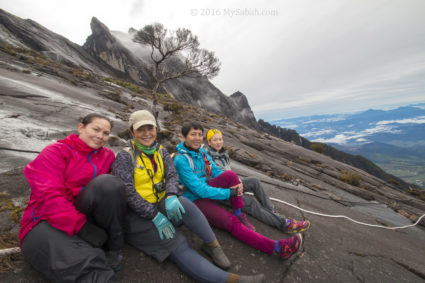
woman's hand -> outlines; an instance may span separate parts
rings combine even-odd
[[[243,186],[241,182],[238,187],[238,196],[242,196],[243,194]]]
[[[243,194],[243,187],[242,183],[240,183],[234,186],[230,187],[230,189],[237,189],[238,191],[237,197],[238,196],[242,196]]]
[[[170,221],[160,212],[158,212],[156,216],[152,220],[158,231],[160,236],[161,240],[163,240],[165,234],[166,239],[170,239],[174,237],[175,229]]]
[[[168,218],[175,221],[175,223],[178,223],[181,219],[182,221],[182,216],[185,212],[185,210],[178,199],[179,198],[175,195],[166,198],[165,203],[166,210]]]

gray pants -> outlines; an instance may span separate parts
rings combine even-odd
[[[282,216],[274,213],[274,207],[271,202],[269,198],[265,192],[260,182],[257,178],[253,177],[241,178],[242,181],[244,192],[252,192],[254,195],[254,197],[243,195],[244,206],[241,211],[252,216],[264,223],[280,230],[284,232],[286,225],[286,219]],[[228,201],[226,201],[226,205],[230,205]]]
[[[125,220],[126,223],[125,228],[127,242],[147,254],[155,258],[157,261],[162,262],[167,258],[176,263],[179,268],[197,281],[202,282],[225,282],[228,276],[227,272],[219,268],[203,257],[190,247],[184,235],[177,229],[172,239],[161,239],[157,229],[151,219],[145,219],[140,217],[129,209],[128,213]],[[180,202],[184,208],[183,220],[178,223],[173,222],[173,225],[178,226],[183,224],[202,239],[205,243],[210,243],[216,238],[206,218],[193,202],[184,197],[179,197]],[[160,212],[166,215],[165,206],[165,201],[163,200],[157,205]]]
[[[42,221],[33,228],[25,237],[22,244],[22,250],[25,260],[40,272],[44,274],[50,281],[57,282],[118,282],[113,271],[106,262],[104,251],[99,248],[95,248],[76,235],[70,236],[64,232],[53,227],[46,221]],[[118,249],[124,245],[122,229],[124,214],[126,205],[125,184],[117,177],[109,175],[100,175],[91,181],[78,196],[75,205],[77,209],[87,215],[87,219],[105,230],[108,234],[107,248]]]
[[[184,241],[179,247],[170,254],[169,259],[172,261],[183,271],[198,282],[209,283],[222,283],[226,282],[229,274],[225,271],[216,266],[212,263],[200,255],[188,245],[187,241]]]
[[[130,209],[129,210],[125,219],[125,234],[127,242],[138,249],[153,257],[159,262],[163,261],[186,240],[183,234],[176,228],[176,232],[171,239],[161,239],[157,229],[151,219],[145,219],[140,217]],[[172,222],[175,227],[183,224],[190,230],[200,237],[204,242],[209,243],[213,241],[216,237],[205,217],[195,204],[186,198],[181,196],[179,200],[186,212],[182,215],[183,219],[180,223],[176,223]],[[165,209],[165,198],[158,204],[158,210],[165,215],[167,215]]]

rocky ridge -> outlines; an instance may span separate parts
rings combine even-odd
[[[125,73],[136,83],[148,88],[152,87],[153,83],[148,56],[150,50],[146,47],[130,42],[135,30],[133,29],[127,34],[112,32],[101,22],[97,18],[93,17],[91,23],[92,33],[88,38],[83,48],[92,55],[110,66]],[[226,96],[219,90],[206,78],[190,78],[186,77],[165,82],[162,90],[173,97],[177,100],[196,105],[214,112],[223,114],[243,123],[252,126],[256,126],[256,120],[248,104],[242,106],[238,104],[232,99]],[[172,62],[166,67],[173,68],[173,64],[179,64],[179,62]],[[127,45],[122,44],[121,40],[126,40]],[[140,54],[145,54],[145,56],[140,56]]]

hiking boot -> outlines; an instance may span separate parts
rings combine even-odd
[[[279,254],[279,256],[283,258],[288,259],[299,250],[302,246],[302,234],[299,233],[288,239],[282,239],[278,240],[278,244],[279,244],[281,250]]]
[[[245,275],[241,276],[238,282],[239,283],[259,283],[264,281],[264,274],[259,274],[255,275]]]
[[[244,225],[251,230],[256,231],[255,227],[250,223],[248,221],[245,214],[243,212],[238,218],[243,225]]]
[[[219,267],[225,270],[229,269],[231,265],[231,264],[220,245],[214,246],[209,245],[205,243],[201,246],[201,250],[203,251],[212,258],[213,262]]]
[[[293,219],[287,219],[290,221],[288,225],[286,226],[285,231],[287,233],[294,233],[303,232],[310,228],[310,221],[297,221]]]
[[[116,250],[118,251],[109,251],[105,253],[106,257],[106,260],[109,266],[115,271],[119,271],[121,267],[120,265],[122,261],[123,257],[123,254],[121,250]]]

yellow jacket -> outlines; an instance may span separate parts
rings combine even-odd
[[[153,166],[151,161],[144,152],[137,156],[137,163],[134,169],[134,185],[135,189],[140,196],[147,201],[151,203],[156,203],[160,201],[165,195],[165,182],[163,182],[164,174],[164,166],[161,154],[160,153],[162,146],[160,146],[159,150],[155,151],[153,160],[157,166],[157,171],[154,173]],[[162,182],[163,191],[158,192],[153,184],[159,184]]]

